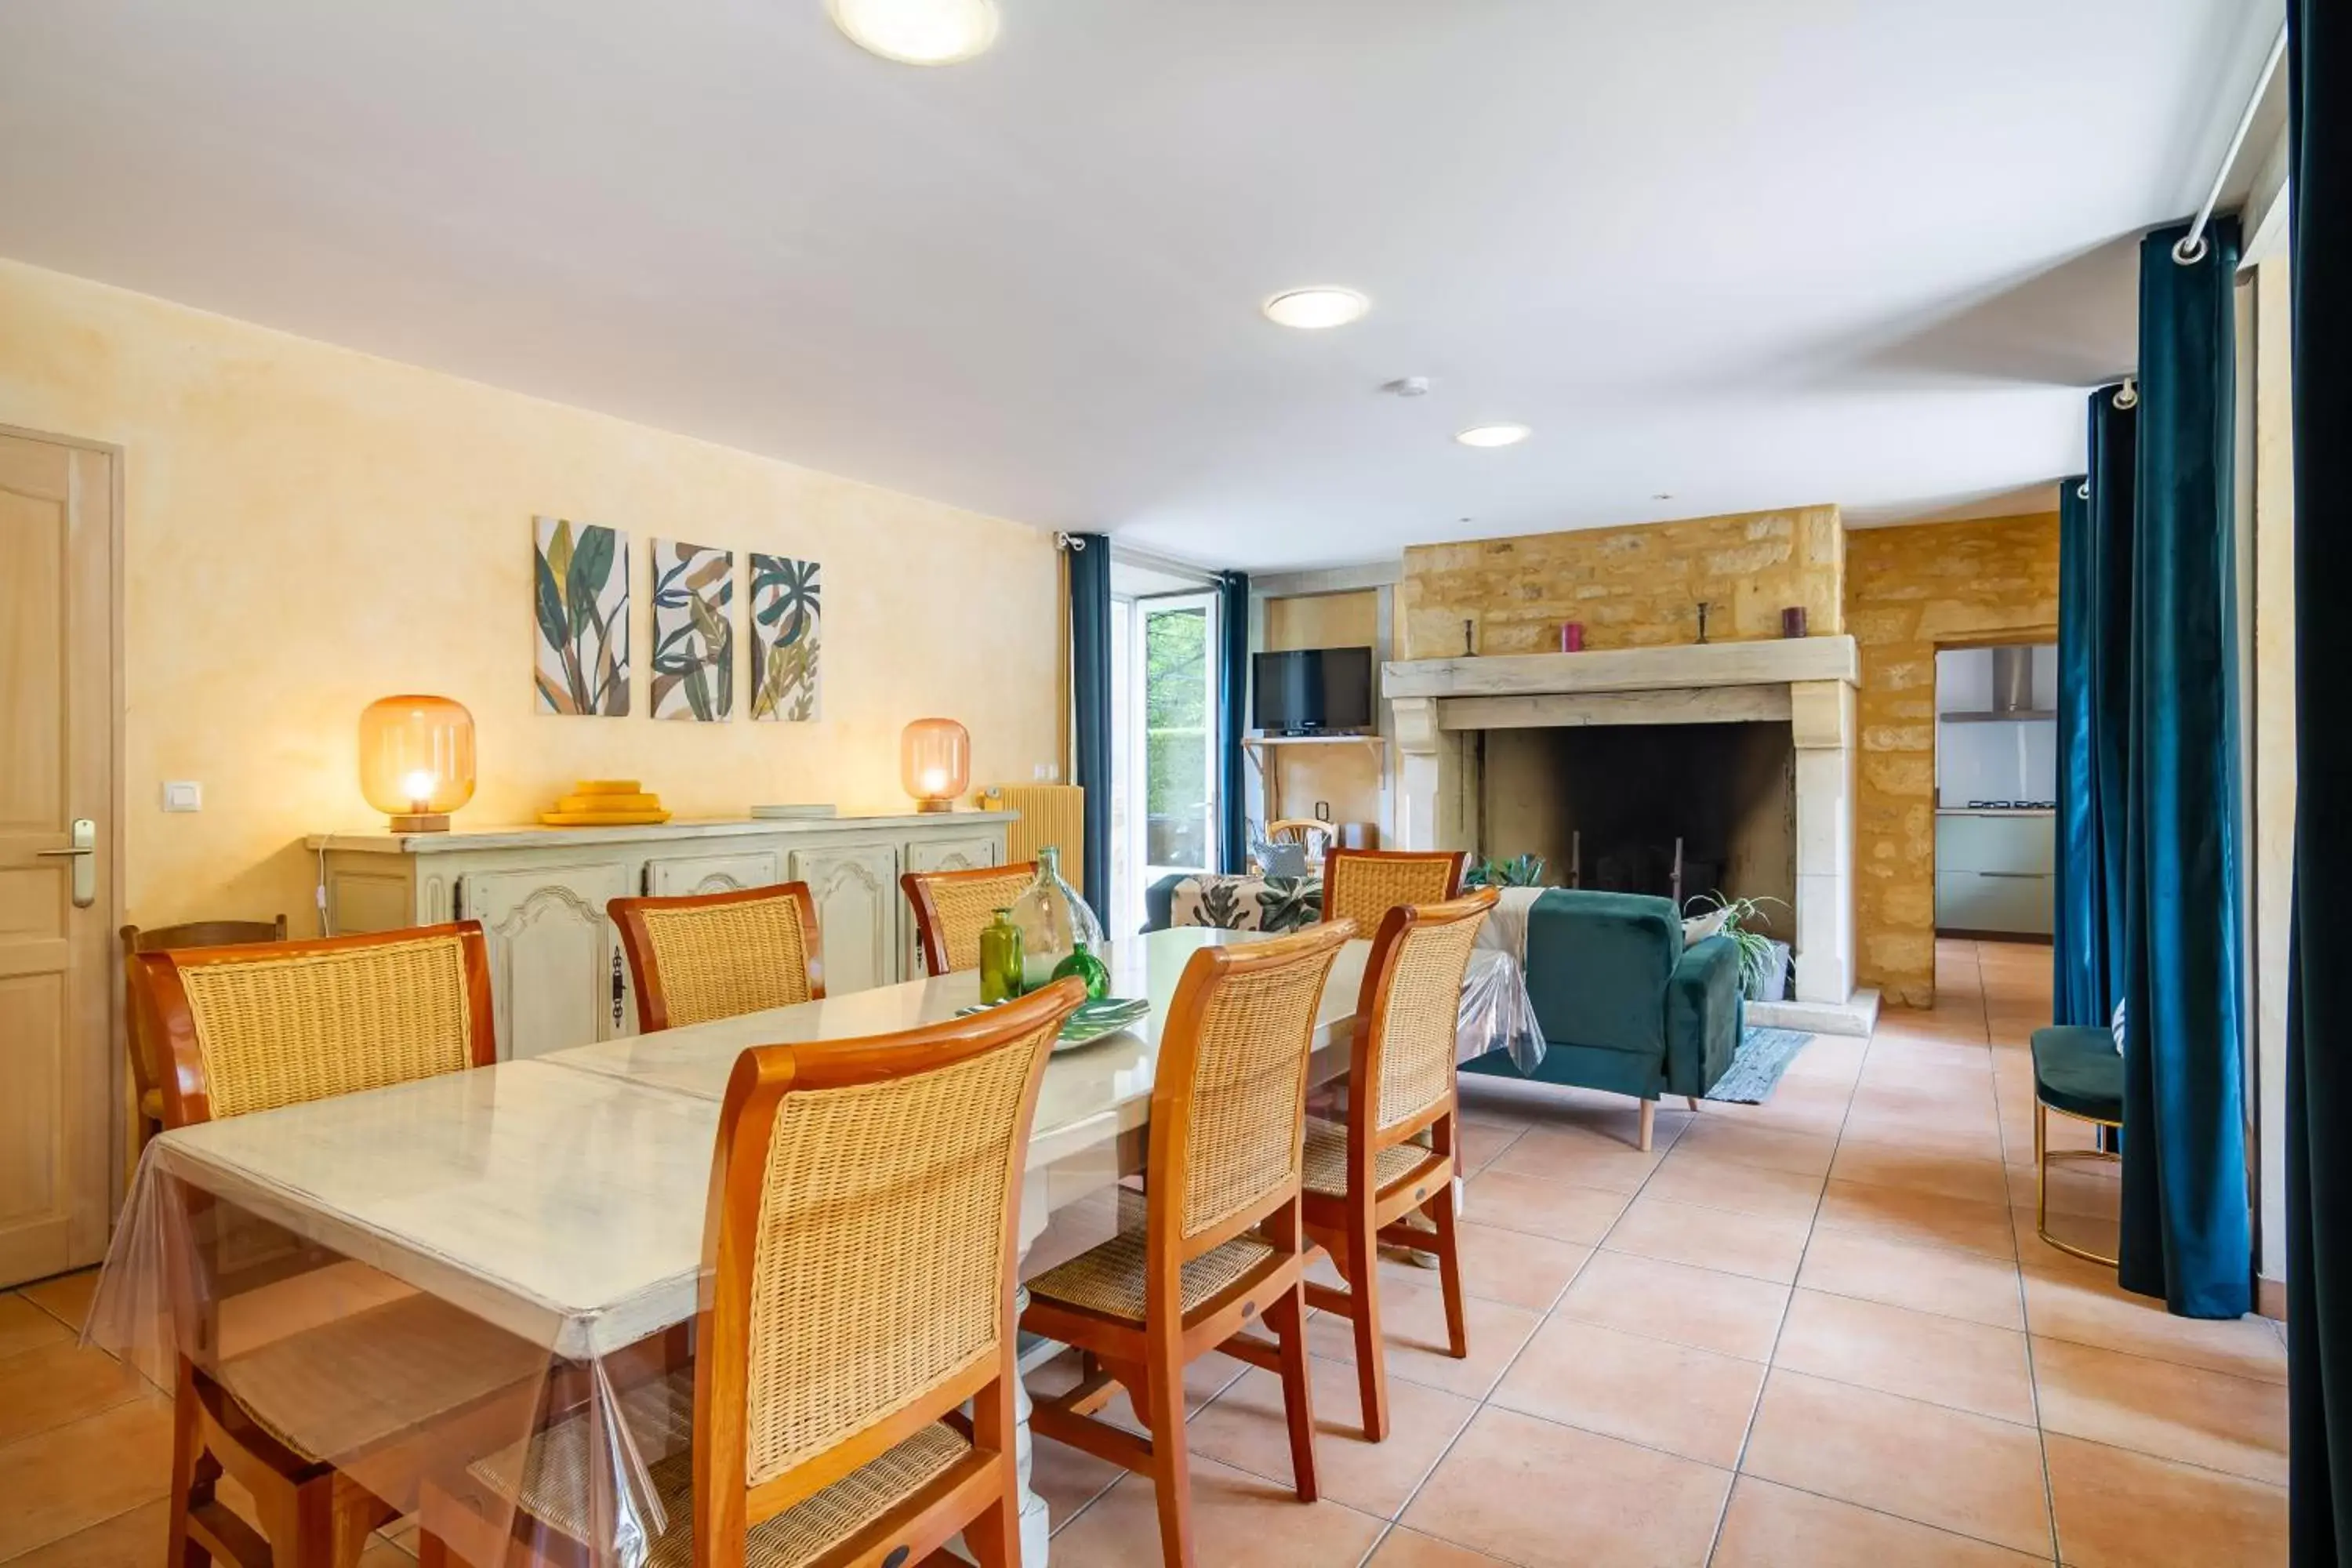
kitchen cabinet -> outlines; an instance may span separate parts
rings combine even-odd
[[[1935,921],[1937,930],[2047,937],[2053,931],[2054,889],[2054,814],[2049,812],[1942,810],[1937,814]]]
[[[336,934],[381,931],[470,918],[483,923],[490,963],[500,1058],[521,1058],[635,1031],[635,1012],[618,938],[604,909],[616,896],[706,893],[798,879],[809,883],[817,908],[828,994],[843,994],[918,975],[898,878],[902,871],[1002,864],[1013,811],[793,820],[740,820],[603,828],[518,828],[421,834],[378,832],[321,834],[307,841],[320,860],[329,929]]]

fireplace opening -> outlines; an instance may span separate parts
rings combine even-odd
[[[1488,856],[1541,855],[1549,884],[1681,898],[1706,893],[1781,900],[1764,909],[1773,935],[1791,940],[1795,895],[1794,749],[1786,721],[1493,729],[1483,733],[1482,850]]]

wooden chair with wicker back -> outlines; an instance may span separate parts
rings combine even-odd
[[[1120,1235],[1033,1279],[1023,1328],[1076,1348],[1098,1366],[1067,1394],[1033,1407],[1032,1430],[1153,1479],[1165,1563],[1192,1564],[1183,1367],[1215,1349],[1281,1375],[1297,1494],[1305,1502],[1318,1497],[1302,1285],[1308,1247],[1301,1215],[1301,1144],[1308,1063],[1320,994],[1337,952],[1354,930],[1343,921],[1258,943],[1205,948],[1192,955],[1177,984],[1162,1030],[1150,1105],[1145,1194],[1124,1194]],[[1091,1418],[1117,1382],[1126,1387],[1149,1439]],[[1275,1340],[1242,1332],[1262,1318]]]
[[[126,1047],[136,1093],[135,1146],[131,1152],[133,1161],[163,1123],[163,1102],[155,1048],[135,1001],[134,972],[137,954],[147,952],[287,942],[288,918],[280,913],[274,921],[208,921],[148,929],[125,924],[119,931],[126,973]]]
[[[1349,920],[1364,933],[1376,932],[1390,910],[1402,906],[1440,903],[1459,897],[1467,853],[1463,851],[1390,851],[1334,847],[1325,855],[1321,893],[1324,921]]]
[[[1304,848],[1310,864],[1319,861],[1322,856],[1339,845],[1338,826],[1334,823],[1319,817],[1280,819],[1268,823],[1265,829],[1265,841],[1275,845],[1297,844]]]
[[[488,957],[479,924],[468,922],[361,936],[138,952],[131,959],[133,990],[155,1047],[165,1127],[177,1128],[485,1066],[496,1058]],[[178,1360],[167,1560],[173,1564],[206,1560],[285,1568],[355,1564],[370,1531],[398,1515],[331,1462],[304,1450],[299,1435],[233,1390],[252,1384],[231,1370],[250,1364],[257,1382],[286,1386],[288,1366],[344,1364],[362,1354],[385,1371],[368,1417],[387,1439],[442,1415],[479,1389],[436,1383],[437,1350],[506,1349],[506,1336],[428,1297],[407,1295],[325,1326],[273,1341],[247,1364],[233,1358],[209,1372]],[[257,1508],[265,1541],[215,1495],[223,1470],[243,1485]],[[190,1303],[200,1345],[215,1340],[204,1303]]]
[[[676,1409],[692,1409],[690,1447],[654,1464],[652,1478],[670,1527],[649,1545],[648,1566],[919,1563],[960,1531],[982,1568],[1012,1568],[1020,1562],[1015,1428],[1017,1257],[1022,1184],[1039,1082],[1060,1026],[1087,994],[1072,978],[988,1012],[887,1037],[753,1048],[738,1058],[720,1113],[703,1242],[708,1289],[696,1321],[696,1366],[672,1376]],[[525,1518],[506,1532],[451,1490],[428,1483],[421,1508],[419,1568],[458,1561],[505,1568],[511,1539],[529,1538],[533,1560],[586,1561],[586,1547],[562,1534],[562,1500],[534,1494],[530,1462],[541,1453],[585,1451],[560,1427],[475,1465],[467,1479],[520,1502]]]
[[[1348,1285],[1343,1290],[1311,1282],[1306,1289],[1309,1305],[1349,1318],[1353,1327],[1364,1435],[1380,1442],[1388,1432],[1388,1396],[1378,1289],[1378,1248],[1384,1244],[1433,1253],[1438,1259],[1451,1356],[1467,1356],[1454,1180],[1457,1171],[1456,1036],[1463,980],[1479,930],[1500,895],[1491,888],[1448,902],[1395,907],[1382,919],[1364,973],[1352,1038],[1346,1125],[1309,1118],[1305,1137],[1304,1210],[1309,1236],[1328,1248]],[[1408,1223],[1416,1213],[1427,1216],[1427,1226]]]
[[[705,895],[615,898],[608,902],[607,912],[620,931],[635,999],[640,1031],[646,1033],[824,998],[822,942],[814,899],[806,882],[793,882]]]
[[[943,872],[907,872],[900,882],[915,918],[928,974],[936,976],[978,968],[980,934],[997,910],[1008,908],[1035,879],[1035,862]]]

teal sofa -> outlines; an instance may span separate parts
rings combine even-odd
[[[1526,983],[1547,1051],[1534,1074],[1521,1074],[1505,1052],[1491,1053],[1462,1065],[1465,1072],[1507,1076],[1627,1095],[1643,1101],[1641,1147],[1648,1149],[1654,1103],[1661,1094],[1703,1097],[1730,1065],[1743,1025],[1738,946],[1728,938],[1714,935],[1685,948],[1675,906],[1663,897],[1555,889],[1539,897],[1529,909],[1525,948]]]

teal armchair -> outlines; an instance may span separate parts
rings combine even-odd
[[[1547,1050],[1534,1074],[1521,1074],[1506,1053],[1492,1053],[1464,1064],[1462,1071],[1517,1077],[1627,1095],[1642,1101],[1640,1146],[1651,1148],[1655,1101],[1661,1094],[1703,1097],[1730,1065],[1742,1029],[1738,950],[1729,939],[1717,935],[1685,948],[1681,923],[1671,901],[1661,897],[1555,889],[1538,898],[1528,912],[1525,960],[1526,982]]]

